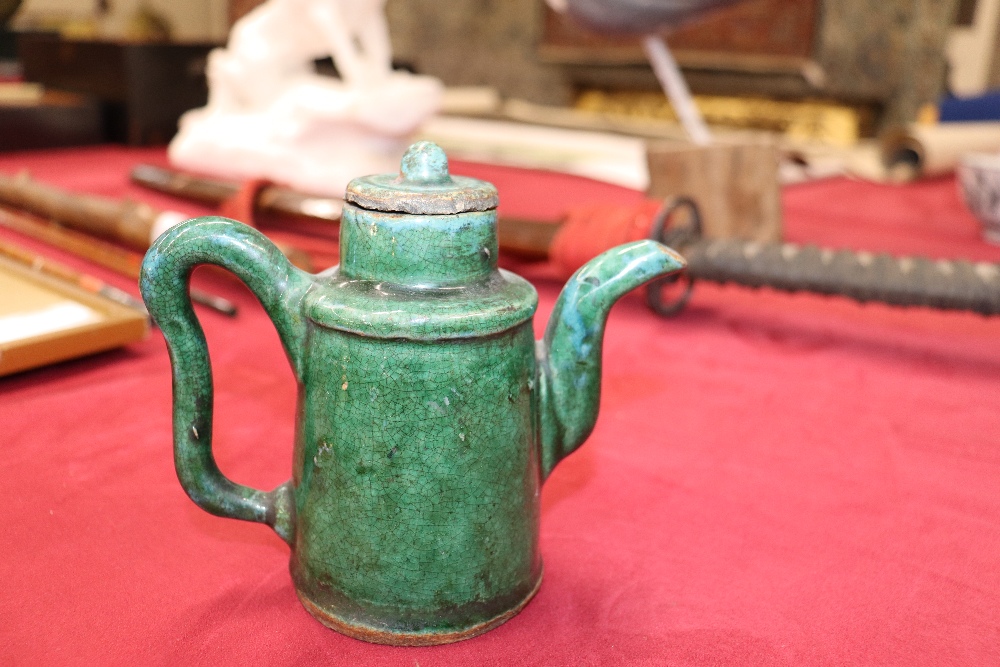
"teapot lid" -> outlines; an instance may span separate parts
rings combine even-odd
[[[447,156],[439,146],[429,141],[421,141],[411,145],[403,157],[399,174],[385,174],[356,178],[347,185],[345,200],[365,209],[389,212],[434,215],[442,215],[491,210],[498,206],[498,192],[491,183],[467,177],[449,175]]]

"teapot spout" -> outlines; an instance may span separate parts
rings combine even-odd
[[[543,477],[547,477],[556,464],[579,447],[593,430],[599,408],[603,339],[607,317],[613,304],[626,293],[655,278],[681,271],[687,265],[681,256],[660,243],[644,240],[615,247],[592,260],[571,277],[560,295],[550,319],[544,337],[537,346],[540,413],[541,465]]]

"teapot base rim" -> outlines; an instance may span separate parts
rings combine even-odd
[[[538,592],[542,583],[543,573],[540,572],[536,582],[528,594],[513,607],[488,620],[458,631],[415,633],[400,633],[348,622],[321,608],[313,602],[302,592],[296,588],[295,592],[301,603],[310,614],[326,627],[346,636],[371,643],[396,646],[429,646],[453,643],[477,636],[501,625],[521,612]]]

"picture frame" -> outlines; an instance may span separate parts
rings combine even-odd
[[[120,347],[144,339],[149,331],[148,320],[144,313],[88,291],[79,286],[5,257],[0,257],[0,377],[46,365]]]

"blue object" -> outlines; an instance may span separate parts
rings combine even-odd
[[[940,122],[996,121],[1000,121],[1000,89],[980,96],[965,98],[949,97],[940,102],[939,113]]]

